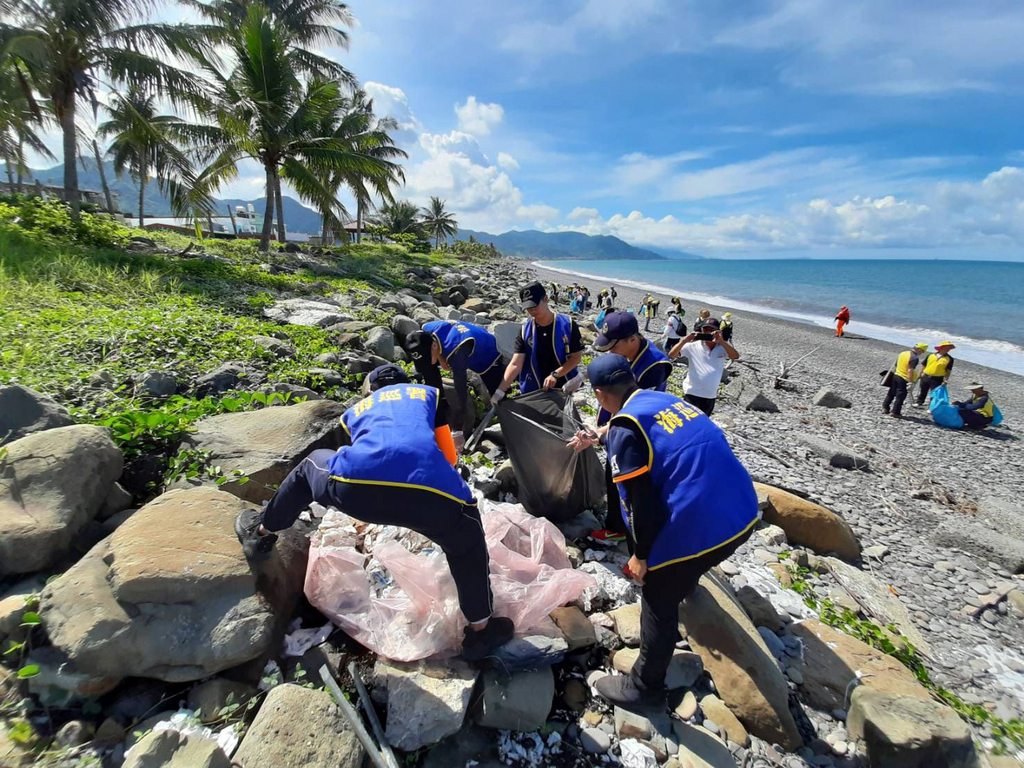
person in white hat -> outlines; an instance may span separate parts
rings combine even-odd
[[[979,430],[988,427],[993,422],[995,405],[990,395],[982,383],[975,382],[968,384],[965,388],[973,393],[970,401],[959,401],[951,403],[958,408],[967,428]]]

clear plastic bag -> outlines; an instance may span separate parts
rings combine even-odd
[[[349,543],[331,531],[349,527],[351,519],[337,520],[328,515],[323,528],[312,538],[304,589],[309,602],[356,640],[385,658],[407,662],[433,656],[451,656],[458,652],[465,623],[445,556],[438,548],[426,547],[415,553],[409,549],[423,546],[423,538],[396,528],[382,533],[379,526],[363,527],[353,546],[332,546],[330,541]],[[541,624],[553,610],[574,600],[595,583],[593,576],[571,569],[562,533],[549,521],[531,516],[519,505],[484,502],[481,511],[489,554],[496,615],[511,617],[519,635]],[[367,553],[356,548],[368,541]]]

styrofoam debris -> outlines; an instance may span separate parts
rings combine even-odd
[[[240,740],[237,729],[234,725],[228,725],[218,731],[202,724],[196,712],[190,709],[182,708],[165,720],[158,721],[152,728],[153,732],[174,731],[186,736],[209,739],[216,742],[222,751],[230,758],[237,747]],[[139,742],[125,753],[126,758]]]
[[[619,742],[620,752],[620,760],[624,768],[658,768],[658,763],[654,751],[649,747],[634,739],[627,739]]]
[[[510,765],[514,763],[535,768],[548,765],[550,761],[545,759],[549,755],[560,754],[562,749],[560,736],[556,732],[552,733],[547,742],[537,732],[521,733],[502,730],[499,737],[498,749],[499,757],[503,763]]]
[[[324,642],[334,629],[334,625],[330,622],[318,628],[293,629],[284,637],[284,657],[298,657],[303,655],[311,648]]]

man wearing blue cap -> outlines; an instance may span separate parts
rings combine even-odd
[[[639,388],[664,392],[673,369],[672,364],[664,353],[640,334],[636,317],[631,312],[610,312],[604,318],[594,345],[599,352],[611,352],[624,357],[630,362],[630,368]],[[625,538],[626,531],[616,493],[609,493],[608,498],[608,509],[605,529],[591,535],[606,540],[621,540]],[[588,443],[594,443],[605,438],[611,414],[602,408],[598,414],[597,423],[598,429]],[[612,488],[611,463],[606,462],[606,482]]]
[[[760,516],[756,495],[750,476],[732,452],[721,430],[703,413],[675,395],[639,389],[627,358],[609,353],[596,359],[588,368],[588,376],[602,407],[612,415],[606,444],[615,487],[608,494],[618,493],[632,544],[632,556],[627,566],[632,576],[642,586],[640,654],[629,675],[604,677],[595,684],[600,694],[615,705],[640,713],[666,705],[665,675],[678,638],[678,605],[695,589],[701,576],[734,552],[747,539]],[[571,442],[574,448],[587,438],[582,432]]]
[[[473,430],[476,415],[475,408],[468,407],[469,401],[467,371],[473,371],[479,374],[489,394],[493,395],[501,384],[505,370],[495,337],[488,330],[470,323],[439,320],[426,323],[421,331],[415,331],[407,337],[405,345],[417,372],[426,384],[442,390],[442,379],[439,367],[451,371],[456,397],[456,411],[462,417],[461,429],[453,434],[456,445],[460,450],[463,435]]]
[[[246,557],[256,562],[270,557],[278,536],[273,532],[289,528],[312,501],[335,507],[364,522],[409,528],[432,540],[444,551],[467,623],[462,652],[466,659],[478,661],[512,638],[513,624],[509,618],[493,617],[487,548],[482,523],[474,495],[455,468],[456,456],[451,433],[438,411],[439,391],[432,387],[412,384],[399,366],[385,364],[369,374],[371,394],[347,410],[340,420],[349,444],[336,450],[314,450],[287,476],[261,513],[254,509],[242,511],[234,525]]]
[[[520,302],[530,317],[524,324],[516,340],[513,357],[506,369],[503,380],[491,400],[500,400],[518,377],[521,393],[562,388],[569,382],[579,377],[577,368],[582,358],[583,346],[579,328],[571,316],[554,312],[550,309],[545,288],[538,282],[534,282],[520,289]],[[577,387],[582,383],[580,379],[570,387]]]

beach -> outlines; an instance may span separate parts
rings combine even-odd
[[[981,593],[1009,587],[1024,568],[1024,507],[1024,460],[1021,453],[1020,420],[1024,412],[1024,377],[958,360],[950,380],[951,399],[966,398],[965,383],[981,380],[1005,415],[1004,427],[977,432],[944,429],[934,424],[926,408],[913,408],[909,396],[900,421],[883,414],[881,406],[886,390],[879,385],[879,373],[891,367],[902,347],[858,335],[856,317],[841,340],[827,329],[746,311],[731,310],[735,326],[733,342],[741,357],[730,370],[763,392],[779,409],[777,413],[744,410],[729,397],[720,397],[714,416],[753,477],[798,492],[844,516],[865,546],[886,555],[864,560],[871,573],[898,593],[933,648],[941,681],[966,699],[989,703],[1007,714],[1024,712],[1024,625],[979,607]],[[823,440],[871,463],[869,471],[839,469],[813,454],[808,441]],[[813,406],[812,399],[823,387],[852,402],[848,409]],[[644,295],[640,290],[616,285],[618,306],[636,311]],[[662,293],[658,318],[651,323],[650,339],[660,338],[671,297]],[[538,280],[563,286],[575,280],[565,274],[534,267]],[[703,307],[719,318],[724,308],[684,302],[688,330]],[[789,374],[792,390],[772,386],[782,363],[790,366],[803,357]],[[594,298],[609,282],[578,277],[575,281],[589,287]],[[753,541],[740,550],[753,570],[759,563]],[[674,372],[670,389],[681,392],[683,369]]]

